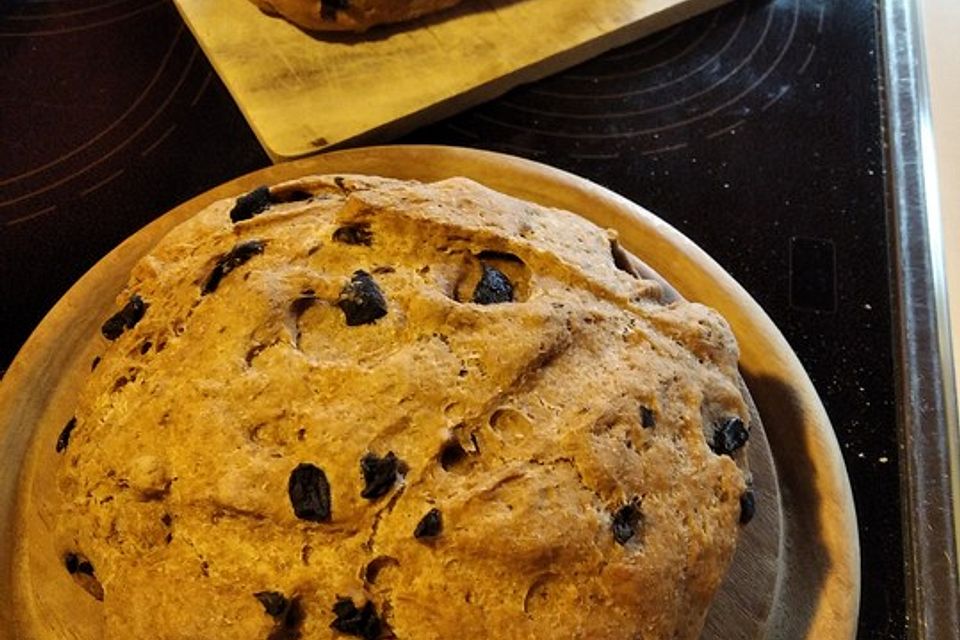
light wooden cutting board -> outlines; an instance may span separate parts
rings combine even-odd
[[[521,83],[533,81],[726,2],[719,0],[467,0],[458,7],[405,25],[377,28],[363,35],[312,36],[283,21],[261,13],[249,0],[175,0],[177,7],[273,161],[307,155],[346,142],[359,143],[394,136],[496,96]]]

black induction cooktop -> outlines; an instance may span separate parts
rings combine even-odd
[[[452,144],[496,150],[538,160],[583,175],[641,204],[680,229],[720,262],[756,299],[780,327],[806,367],[832,419],[851,479],[860,525],[863,575],[860,638],[906,638],[907,624],[895,383],[894,319],[887,214],[877,6],[868,0],[741,0],[393,141]],[[161,0],[25,0],[0,4],[0,26],[0,296],[0,368],[6,367],[33,327],[80,275],[121,240],[181,201],[269,161],[170,3]]]

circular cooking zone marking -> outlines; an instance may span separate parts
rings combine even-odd
[[[192,110],[208,87],[213,75],[203,62],[202,55],[170,3],[154,0],[102,0],[94,3],[75,0],[35,0],[23,2],[0,18],[0,48],[25,59],[24,66],[58,70],[49,77],[38,78],[21,74],[7,79],[5,117],[1,133],[10,144],[0,170],[0,225],[11,226],[55,214],[63,203],[84,199],[114,183],[125,171],[146,159],[177,129],[177,111]],[[122,42],[104,36],[120,30],[144,45],[137,60],[117,68],[136,74],[137,81],[118,76],[106,87],[102,78],[92,83],[89,72],[90,65],[117,67],[110,62]],[[146,37],[162,21],[178,21],[172,38],[163,40]],[[78,59],[63,58],[59,53],[67,40],[70,48],[89,53]],[[50,130],[57,130],[61,137],[57,145],[44,144]]]
[[[823,26],[825,0],[746,0],[728,5],[601,56],[572,70],[528,87],[521,87],[494,104],[483,105],[442,126],[464,142],[509,139],[495,148],[534,157],[546,155],[560,144],[573,159],[611,159],[620,156],[612,143],[633,154],[651,155],[684,149],[691,144],[737,133],[759,114],[777,106],[790,92],[813,58]]]

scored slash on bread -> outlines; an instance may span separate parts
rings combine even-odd
[[[748,405],[737,370],[738,349],[728,326],[717,313],[699,304],[669,299],[608,233],[574,214],[511,198],[462,177],[428,184],[362,176],[314,176],[215,203],[168,234],[135,268],[117,303],[120,333],[103,341],[103,353],[56,448],[62,456],[56,479],[64,502],[57,521],[59,551],[84,568],[69,575],[102,603],[108,638],[360,637],[371,638],[698,638],[707,608],[730,562],[739,529],[758,507],[747,485]]]

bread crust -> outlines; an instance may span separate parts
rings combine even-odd
[[[750,423],[737,369],[738,347],[726,322],[710,308],[680,300],[664,304],[660,284],[628,272],[612,247],[611,235],[578,216],[509,197],[462,178],[427,184],[361,176],[313,176],[271,187],[266,210],[233,223],[237,198],[217,202],[167,235],[135,268],[116,309],[138,296],[145,307],[140,317],[109,342],[82,395],[56,477],[64,503],[57,520],[57,550],[89,561],[91,576],[77,575],[79,589],[99,584],[108,638],[266,638],[288,623],[304,638],[339,638],[337,600],[371,606],[383,636],[405,639],[695,639],[734,551],[745,484],[745,447],[723,456],[711,450],[717,425],[733,418]],[[297,514],[292,476],[300,464],[322,469],[329,493],[327,518],[314,503],[312,520]],[[348,300],[367,305],[363,271],[383,297],[352,323]],[[363,464],[381,469],[391,452],[398,462],[383,487],[372,489]],[[271,615],[257,593],[280,593],[288,602],[287,614]],[[421,524],[434,508],[442,515],[441,530]],[[503,294],[490,268],[509,281],[510,301]],[[477,296],[485,277],[495,295]]]

